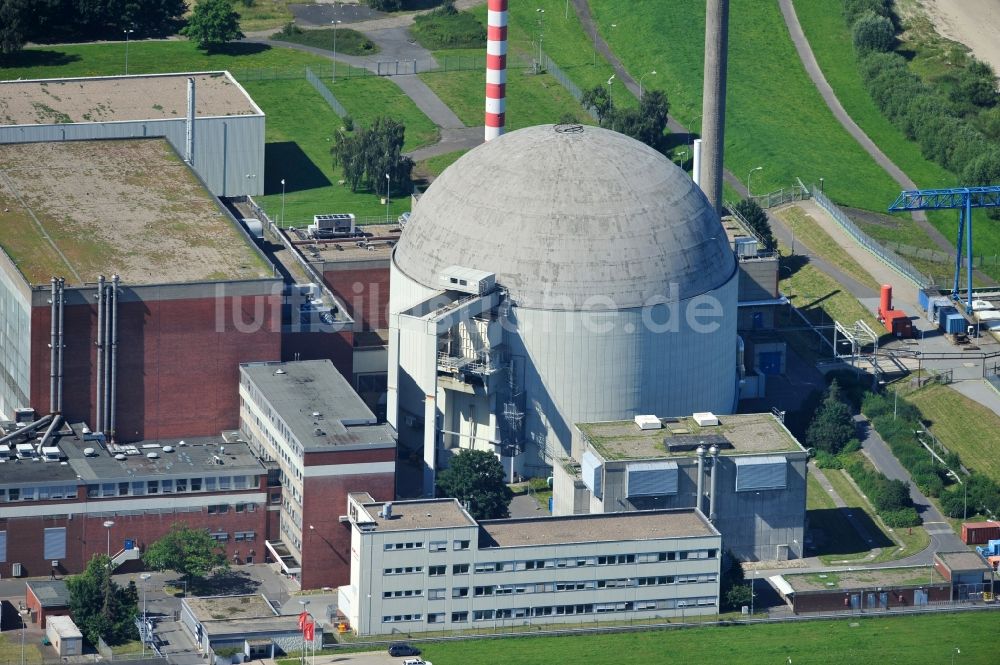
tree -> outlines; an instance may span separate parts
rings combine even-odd
[[[599,84],[584,92],[580,100],[580,104],[587,109],[593,108],[597,116],[597,120],[603,127],[605,119],[609,117],[614,111],[614,103],[606,86]]]
[[[437,494],[441,497],[454,497],[464,504],[468,502],[470,514],[476,519],[494,519],[507,517],[509,513],[508,507],[513,495],[505,483],[503,467],[495,454],[488,451],[467,449],[453,457],[448,467],[437,475]]]
[[[188,528],[184,523],[175,523],[166,535],[151,545],[142,556],[143,562],[150,568],[157,570],[171,570],[179,573],[190,582],[203,578],[217,569],[224,569],[228,567],[224,551],[205,529]]]
[[[891,18],[891,0],[844,0],[844,13],[847,25],[852,26],[859,17],[864,14],[870,12],[876,15]]]
[[[0,0],[0,54],[8,54],[16,52],[22,48],[26,38],[26,22],[28,6],[28,0]]]
[[[405,141],[405,125],[391,118],[380,116],[375,119],[370,127],[360,127],[353,132],[338,132],[336,142],[331,150],[334,165],[341,165],[345,181],[354,192],[363,188],[380,195],[396,196],[409,193],[412,189],[412,171],[414,164],[411,158],[402,154],[402,147]]]
[[[988,108],[997,104],[998,99],[996,75],[991,66],[984,62],[973,59],[970,63],[960,74],[958,78],[958,83],[955,89],[956,101],[970,103],[983,108]]]
[[[196,5],[187,25],[180,33],[197,43],[199,48],[207,50],[213,50],[230,41],[242,39],[244,36],[240,29],[238,13],[234,10],[230,0],[200,0]]]
[[[738,213],[750,226],[753,231],[764,241],[764,251],[774,251],[776,247],[776,243],[766,212],[753,199],[747,198],[742,200],[733,206],[734,212]]]
[[[375,10],[389,12],[402,10],[403,6],[403,0],[366,0],[367,5]]]
[[[895,43],[895,30],[890,19],[871,12],[865,12],[855,22],[852,29],[852,36],[855,49],[860,53],[871,51],[886,52],[891,51]]]
[[[834,380],[828,389],[824,400],[810,424],[806,434],[806,441],[808,446],[833,454],[839,453],[846,443],[856,435],[856,427],[850,409],[840,398],[840,391],[838,383]]]
[[[134,622],[138,612],[137,607],[138,593],[133,583],[124,589],[115,583],[111,575],[110,559],[104,555],[95,555],[89,562],[84,572],[67,578],[66,582],[70,597],[69,609],[74,621],[88,641],[96,645],[100,637],[113,646],[137,637],[137,630]]]

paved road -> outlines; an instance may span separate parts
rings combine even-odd
[[[406,154],[417,162],[440,155],[462,150],[466,150],[476,147],[484,141],[484,128],[480,127],[446,128],[440,129],[440,140],[435,144],[419,148]]]
[[[791,0],[779,0],[779,4],[784,20],[801,61],[814,84],[827,105],[838,121],[873,159],[904,189],[916,189],[920,188],[902,170],[890,160],[853,120],[843,107],[822,72],[800,25]],[[920,211],[913,213],[914,219],[942,251],[951,251],[952,245],[936,228],[929,223],[924,212]]]

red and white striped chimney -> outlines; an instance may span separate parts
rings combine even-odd
[[[505,119],[506,57],[507,49],[508,0],[488,0],[488,24],[486,66],[485,135],[486,142],[504,133]]]

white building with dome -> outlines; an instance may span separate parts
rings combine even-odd
[[[388,417],[404,446],[424,452],[424,493],[432,493],[435,474],[459,448],[478,448],[497,452],[510,476],[547,476],[555,460],[569,456],[574,423],[629,419],[640,414],[679,416],[699,412],[732,413],[738,398],[737,264],[718,215],[689,177],[662,154],[626,136],[596,127],[542,125],[511,132],[472,150],[449,167],[419,199],[391,261]]]

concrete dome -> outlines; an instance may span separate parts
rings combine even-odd
[[[393,255],[398,268],[416,282],[437,289],[441,270],[454,265],[494,272],[519,306],[561,310],[578,309],[597,296],[617,308],[639,307],[667,294],[684,300],[713,290],[729,282],[737,266],[718,216],[688,176],[663,155],[626,135],[595,127],[541,125],[515,131],[475,148],[446,169],[421,198]]]

